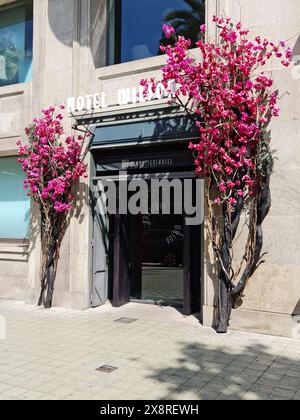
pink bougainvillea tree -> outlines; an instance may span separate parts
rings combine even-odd
[[[169,46],[161,46],[161,50],[167,55],[167,63],[162,70],[162,82],[167,90],[171,80],[176,83],[175,99],[199,129],[199,142],[189,144],[194,155],[197,174],[207,180],[208,228],[213,247],[215,260],[219,267],[218,286],[218,308],[217,331],[221,333],[227,331],[232,309],[240,305],[247,282],[261,262],[261,253],[263,244],[262,223],[269,211],[271,205],[270,188],[270,178],[273,167],[273,155],[270,148],[271,135],[268,126],[273,117],[278,117],[279,111],[277,106],[278,94],[271,76],[270,69],[275,60],[279,60],[279,66],[288,67],[292,52],[283,41],[275,43],[259,36],[252,40],[248,30],[243,27],[241,23],[234,23],[230,18],[214,17],[213,20],[218,29],[218,41],[205,41],[206,25],[200,26],[204,38],[197,43],[199,59],[195,58],[189,50],[191,41],[175,34],[175,30],[169,25],[164,25],[165,36],[171,41]],[[234,264],[233,245],[240,223],[241,215],[246,209],[248,216],[248,235],[245,245],[245,253],[239,265]],[[144,80],[140,82],[146,90],[155,88],[156,83],[152,78],[150,82]]]
[[[28,189],[28,193],[38,205],[41,217],[41,233],[42,251],[41,274],[41,289],[39,304],[47,308],[52,307],[53,292],[61,244],[68,226],[70,212],[76,199],[75,192],[78,181],[81,176],[86,176],[87,165],[83,162],[88,149],[84,150],[85,140],[89,135],[88,131],[84,136],[64,136],[62,112],[65,106],[61,105],[59,108],[51,107],[44,109],[42,118],[34,119],[33,124],[24,130],[28,141],[23,146],[21,141],[18,142],[20,159],[23,169],[27,176],[24,182],[24,188]]]

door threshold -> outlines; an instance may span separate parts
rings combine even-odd
[[[131,299],[130,302],[132,303],[136,303],[150,305],[158,306],[163,307],[171,307],[177,309],[183,309],[183,304],[171,304],[170,302],[162,301],[145,300],[139,299]]]

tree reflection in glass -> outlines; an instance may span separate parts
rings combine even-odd
[[[169,12],[165,15],[164,19],[164,23],[168,24],[174,27],[177,34],[183,35],[186,39],[191,39],[193,48],[195,46],[196,42],[200,39],[202,35],[200,30],[200,26],[205,23],[205,0],[183,0],[187,7],[183,9],[175,10]],[[163,36],[162,41],[162,45],[169,45],[171,40],[164,37]]]

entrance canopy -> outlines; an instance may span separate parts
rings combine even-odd
[[[172,117],[167,117],[152,119],[141,121],[128,121],[116,123],[109,125],[99,126],[95,128],[93,146],[99,146],[99,145],[134,142],[143,142],[151,140],[155,141],[164,140],[169,140],[193,138],[197,137],[197,130],[195,130],[195,124],[190,120],[182,116],[170,116]]]
[[[89,127],[94,135],[92,146],[92,151],[99,148],[116,147],[145,144],[156,144],[168,141],[191,141],[199,138],[199,131],[194,121],[184,115],[179,107],[173,105],[165,104],[158,108],[154,108],[148,105],[147,107],[138,107],[126,109],[108,109],[104,112],[100,112],[94,115],[80,115],[76,119],[75,129],[81,126]]]

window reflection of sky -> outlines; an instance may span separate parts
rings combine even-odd
[[[157,55],[162,37],[162,26],[164,22],[164,18],[170,11],[177,10],[190,10],[190,7],[182,0],[123,0],[122,15],[122,34],[121,61],[125,62]]]

